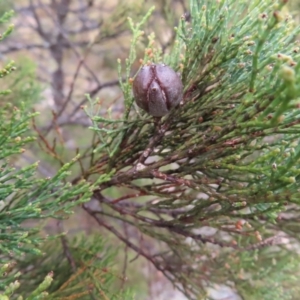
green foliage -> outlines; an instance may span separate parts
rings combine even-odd
[[[14,109],[10,118],[5,117],[6,112],[5,108],[0,111],[2,122],[0,126],[0,157],[1,161],[0,184],[1,212],[0,210],[1,226],[1,231],[0,238],[2,241],[0,248],[3,255],[21,255],[27,252],[41,252],[34,247],[40,239],[36,236],[31,235],[37,230],[21,226],[23,222],[29,219],[40,219],[48,217],[61,218],[67,213],[71,213],[71,207],[88,200],[91,194],[88,184],[83,181],[77,185],[73,187],[69,184],[64,184],[63,181],[69,174],[69,169],[76,161],[77,157],[62,167],[57,174],[51,178],[41,179],[36,178],[35,173],[38,163],[18,169],[12,167],[7,158],[15,154],[19,154],[25,151],[23,147],[33,139],[22,135],[27,131],[28,125],[28,121],[32,118],[32,114],[24,113],[24,107],[20,109]],[[1,262],[5,261],[6,257],[1,257]]]
[[[0,78],[2,78],[8,75],[13,71],[15,70],[14,62],[11,62],[7,64],[4,68],[0,70]],[[0,91],[0,95],[7,95],[11,93],[11,91],[6,89],[7,90],[2,90]]]
[[[62,163],[62,168],[51,178],[37,178],[35,174],[38,164],[17,168],[17,163],[27,144],[33,140],[28,134],[28,123],[34,114],[28,114],[27,103],[32,103],[39,93],[39,87],[22,79],[29,74],[34,78],[35,71],[25,66],[24,73],[17,73],[13,62],[7,63],[0,71],[0,78],[15,78],[2,88],[0,114],[0,201],[0,244],[2,268],[5,272],[0,281],[3,297],[34,299],[89,299],[91,295],[98,299],[127,299],[127,294],[112,293],[116,277],[111,265],[115,252],[106,247],[100,237],[76,237],[71,239],[61,234],[60,248],[53,239],[42,244],[42,236],[38,234],[37,221],[48,218],[65,218],[74,207],[92,198],[97,201],[100,209],[95,210],[85,205],[81,207],[100,225],[107,229],[134,251],[148,260],[190,299],[213,299],[210,289],[216,289],[216,284],[226,284],[246,299],[297,299],[299,291],[294,279],[298,277],[299,247],[300,188],[299,184],[300,134],[299,120],[300,78],[300,46],[296,39],[300,30],[284,8],[286,1],[244,1],[222,0],[218,1],[190,0],[189,14],[182,17],[175,29],[177,35],[171,50],[164,54],[153,32],[149,35],[142,63],[165,62],[180,73],[184,86],[183,102],[162,119],[154,119],[135,107],[131,90],[138,47],[145,33],[142,29],[150,17],[153,8],[136,24],[129,18],[132,40],[124,72],[119,59],[119,78],[124,97],[124,110],[118,115],[100,110],[100,101],[89,99],[92,108],[85,110],[93,121],[94,142],[82,156],[77,156],[69,163]],[[113,13],[112,20],[89,47],[116,31],[113,24],[119,20],[123,31],[125,11],[123,7]],[[14,102],[14,95],[7,101],[8,89],[16,90],[25,103]],[[80,171],[70,184],[70,168]],[[11,12],[0,18],[0,23],[9,20]],[[10,34],[13,26],[3,32],[1,39]],[[51,148],[43,135],[39,133],[45,147]],[[152,246],[146,251],[141,239]],[[4,102],[10,102],[20,108],[6,106]],[[138,233],[131,236],[128,229]],[[111,199],[107,196],[112,189]]]
[[[0,120],[0,217],[1,221],[0,230],[0,299],[4,300],[15,299],[21,300],[54,299],[90,299],[92,294],[98,299],[133,299],[127,292],[115,293],[109,290],[112,280],[116,278],[110,266],[113,259],[113,252],[105,248],[104,244],[100,238],[91,239],[89,243],[83,238],[78,238],[73,241],[70,247],[70,253],[66,254],[68,244],[62,235],[61,242],[63,249],[58,247],[58,238],[47,241],[40,232],[40,221],[47,218],[62,219],[71,214],[74,207],[89,200],[92,194],[93,185],[83,180],[78,180],[75,186],[67,182],[71,167],[77,162],[79,154],[68,163],[64,164],[54,176],[47,178],[39,178],[36,174],[38,163],[27,166],[18,167],[18,162],[29,143],[36,140],[28,135],[29,123],[36,114],[28,113],[28,106],[39,92],[39,87],[33,80],[34,70],[31,64],[23,60],[23,69],[17,70],[15,77],[11,76],[11,72],[16,70],[14,62],[10,62],[0,70],[1,81],[9,75],[11,82],[7,82],[1,86],[8,86],[15,90],[23,103],[13,101],[16,94],[11,93],[11,100],[6,97],[11,92],[7,89],[1,91]],[[111,174],[104,174],[95,181],[96,186],[110,179]],[[0,19],[0,23],[8,21],[13,13],[7,13]],[[9,26],[3,34],[1,39],[10,34],[13,27]],[[74,258],[73,265],[67,258],[69,254]],[[53,283],[53,274],[56,278]]]
[[[17,62],[18,68],[17,70],[16,63],[13,61],[8,62],[0,71],[0,78],[6,77],[5,83],[3,81],[1,87],[0,96],[6,95],[6,97],[3,97],[0,102],[0,106],[3,106],[8,103],[12,105],[21,105],[21,102],[27,105],[28,107],[40,99],[41,88],[36,79],[36,72],[34,63],[27,58],[23,58]],[[12,33],[14,26],[15,25],[11,24],[5,28],[3,33],[1,33],[0,37],[0,41],[4,39]],[[5,12],[0,19],[0,24],[4,24],[9,21],[13,15],[13,11]],[[0,11],[1,9],[1,2],[0,4]],[[5,76],[10,75],[7,77]]]
[[[297,98],[300,94],[299,85],[299,65],[292,69],[299,57],[297,49],[297,42],[292,42],[299,31],[290,18],[281,16],[280,5],[253,1],[249,4],[241,1],[238,7],[228,1],[218,3],[201,3],[192,2],[191,6],[193,29],[191,34],[187,33],[190,26],[186,23],[179,34],[185,41],[186,48],[183,80],[187,91],[194,101],[186,104],[185,117],[194,120],[191,126],[199,133],[187,142],[191,145],[195,141],[204,145],[212,138],[217,141],[206,158],[209,161],[200,167],[207,167],[213,178],[219,176],[223,178],[223,194],[230,195],[238,194],[240,198],[259,195],[255,201],[276,202],[287,193],[293,193],[293,199],[297,199],[298,195],[296,191],[298,171],[293,167],[298,161],[298,148],[293,148],[292,144],[299,136],[298,126],[292,122],[298,117]],[[244,18],[237,20],[237,10],[245,14]],[[238,181],[247,182],[246,186],[236,187]],[[271,143],[264,142],[267,136],[274,137]],[[250,158],[256,151],[260,151],[259,156]],[[275,139],[276,134],[288,134]],[[199,124],[199,118],[204,118],[204,122]],[[252,199],[251,208],[256,207]],[[287,142],[292,148],[286,147]],[[209,131],[205,128],[209,125]]]
[[[102,238],[97,235],[92,235],[87,238],[83,235],[78,235],[68,241],[68,248],[64,248],[62,242],[58,247],[57,240],[48,241],[43,245],[42,250],[45,251],[43,256],[38,257],[34,256],[28,256],[24,259],[17,260],[16,269],[24,274],[19,283],[19,287],[15,294],[16,297],[20,292],[23,296],[27,295],[25,299],[29,299],[32,292],[32,286],[41,286],[45,277],[49,273],[54,273],[54,280],[50,286],[47,286],[48,295],[46,299],[91,299],[91,297],[98,299],[124,299],[128,300],[133,299],[130,295],[128,291],[120,291],[115,286],[117,276],[113,267],[113,262],[115,257],[116,251],[106,246]],[[70,262],[67,258],[71,259],[74,270],[70,267]],[[68,258],[65,252],[68,251]],[[28,266],[33,266],[28,270]]]
[[[236,278],[234,279],[240,283],[236,285],[240,294],[250,300],[253,299],[278,300],[291,299],[295,299],[299,296],[300,289],[296,282],[299,275],[298,273],[299,257],[295,257],[295,254],[284,250],[279,253],[273,253],[270,251],[264,251],[267,253],[244,253],[241,258],[247,268],[246,271],[238,265],[241,268],[235,268],[233,265],[232,274],[234,274],[234,269],[237,269]],[[247,279],[248,274],[251,274],[249,278]],[[260,261],[262,261],[262,265],[260,265]],[[245,263],[247,260],[248,264]]]
[[[11,92],[7,94],[7,96],[2,99],[0,105],[7,103],[18,106],[24,103],[27,108],[27,110],[33,106],[37,101],[41,101],[41,93],[42,89],[40,85],[36,80],[36,67],[34,63],[28,59],[24,58],[13,63],[13,67],[14,72],[8,76],[2,86],[2,87]],[[18,67],[14,66],[17,65]]]
[[[121,122],[104,116],[91,116],[94,122],[93,130],[106,132],[99,143],[99,160],[105,161],[107,154],[100,146],[115,143],[116,132],[120,138],[118,155],[109,155],[108,164],[116,172],[111,180],[98,188],[97,193],[115,185],[132,189],[129,194],[110,201],[99,197],[101,201],[117,213],[103,213],[138,228],[143,234],[166,243],[162,251],[169,252],[172,259],[180,261],[182,267],[174,269],[165,262],[165,257],[159,253],[152,262],[191,299],[198,299],[199,293],[205,297],[208,285],[226,281],[218,265],[206,264],[205,259],[197,259],[201,253],[212,253],[211,243],[215,245],[214,258],[223,257],[225,262],[232,255],[237,256],[241,263],[240,267],[252,280],[250,285],[233,276],[234,287],[248,299],[260,299],[265,292],[271,289],[269,300],[275,295],[288,299],[298,292],[297,288],[291,290],[299,257],[293,252],[289,255],[294,259],[288,262],[281,253],[288,253],[285,245],[271,257],[278,263],[271,264],[267,254],[257,250],[259,264],[252,268],[253,256],[247,258],[243,251],[265,248],[282,242],[282,238],[276,238],[279,231],[290,241],[295,238],[299,242],[297,220],[300,216],[299,211],[300,188],[299,183],[300,135],[299,118],[300,80],[299,43],[296,39],[300,29],[283,8],[286,1],[200,1],[190,0],[190,18],[182,18],[177,30],[177,37],[171,52],[163,56],[154,43],[155,37],[151,34],[143,62],[164,62],[181,72],[185,92],[182,104],[158,122],[137,109],[132,109],[133,98],[129,91],[129,65],[135,58],[135,52],[130,53],[126,69],[126,82],[121,85],[124,95],[126,108]],[[132,48],[136,45],[141,33],[141,24],[134,25],[131,21],[130,25],[133,33]],[[149,196],[149,201],[141,205],[131,200],[140,196]],[[128,209],[125,204],[128,198],[134,210]],[[193,247],[187,245],[186,238],[191,238]],[[104,164],[97,171],[105,170],[108,166]],[[203,275],[201,264],[208,273]]]
[[[23,147],[34,139],[26,136],[29,121],[34,115],[26,112],[25,104],[19,108],[11,109],[11,105],[7,104],[0,107],[0,116],[1,120],[0,129],[0,199],[1,207],[0,211],[1,225],[1,231],[0,235],[1,243],[1,255],[0,259],[1,263],[5,263],[16,255],[21,256],[27,253],[41,253],[37,246],[41,238],[36,235],[37,228],[28,228],[23,224],[27,220],[40,219],[48,217],[60,218],[71,212],[71,207],[88,200],[91,194],[88,183],[82,182],[74,188],[69,184],[64,184],[63,181],[69,174],[69,169],[76,160],[76,158],[62,167],[56,175],[51,178],[39,179],[35,176],[35,172],[38,165],[37,163],[32,165],[20,168],[13,166],[14,155],[23,153],[25,151]],[[2,77],[6,77],[14,68],[13,61],[5,66],[0,72]],[[1,22],[7,21],[12,14],[10,13],[5,15],[1,18]],[[10,28],[2,35],[4,37],[11,32]],[[4,281],[2,287],[6,285],[8,281]],[[3,90],[2,97],[7,93]]]
[[[26,297],[26,300],[30,300],[45,299],[49,295],[46,291],[46,289],[50,286],[53,279],[53,274],[51,271],[45,278],[41,283],[36,289],[32,291],[28,297]],[[3,297],[1,299],[6,300],[10,300],[9,296],[10,296],[15,293],[18,288],[19,288],[20,284],[17,280],[8,286],[4,292],[0,297]],[[25,299],[21,295],[16,299],[21,300]]]

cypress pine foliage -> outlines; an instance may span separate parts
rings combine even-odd
[[[299,138],[300,134],[299,119],[300,73],[298,36],[300,28],[295,23],[285,8],[286,1],[242,1],[222,0],[218,1],[190,0],[189,14],[182,16],[172,50],[169,54],[163,55],[160,49],[155,47],[155,36],[150,34],[142,63],[166,63],[181,73],[184,89],[184,98],[180,106],[158,122],[135,106],[131,90],[132,76],[131,66],[137,59],[135,49],[143,34],[142,28],[150,13],[138,24],[129,19],[133,35],[130,54],[125,64],[125,81],[121,80],[123,74],[120,62],[120,84],[124,94],[125,107],[122,119],[114,119],[109,112],[105,115],[98,115],[99,101],[89,99],[91,104],[86,110],[93,122],[92,130],[97,134],[98,140],[91,149],[92,165],[84,170],[82,176],[87,179],[109,172],[113,173],[111,179],[97,187],[93,195],[102,204],[101,210],[95,211],[85,206],[85,210],[102,226],[109,230],[136,252],[147,259],[190,299],[214,299],[213,293],[219,283],[228,285],[244,299],[298,299],[299,287],[295,283],[298,273],[299,221],[299,163],[300,153]],[[128,238],[122,231],[119,221],[128,226],[136,227],[144,238],[153,242],[155,246],[150,250],[139,246],[138,240]]]
[[[138,24],[129,19],[132,36],[130,53],[125,64],[119,61],[120,85],[124,95],[124,113],[119,119],[110,110],[104,114],[99,100],[88,97],[91,105],[85,108],[94,125],[90,127],[94,134],[90,147],[70,162],[66,162],[56,175],[46,180],[35,176],[36,165],[14,169],[11,164],[33,139],[28,136],[28,122],[33,116],[23,104],[17,108],[0,105],[1,116],[0,137],[1,250],[2,275],[0,285],[4,299],[131,299],[130,295],[112,293],[109,285],[115,277],[110,265],[113,255],[99,236],[83,237],[60,237],[62,242],[58,249],[56,240],[43,243],[38,228],[26,227],[24,221],[64,217],[78,204],[102,227],[108,230],[135,252],[149,261],[190,299],[214,299],[218,285],[227,285],[243,299],[298,299],[299,287],[296,282],[298,275],[299,221],[299,95],[299,29],[287,12],[285,0],[245,1],[222,0],[218,1],[190,0],[189,12],[182,17],[176,30],[177,35],[171,50],[165,55],[157,45],[155,35],[150,33],[142,63],[166,63],[181,74],[184,87],[184,98],[180,106],[158,121],[136,108],[132,94],[133,66],[138,59],[136,51],[144,37],[143,31],[153,10],[152,8]],[[2,78],[15,70],[11,61],[0,72]],[[38,131],[40,145],[50,146],[42,131]],[[84,203],[91,198],[99,203],[98,209]],[[78,175],[70,181],[69,173],[71,166]],[[12,31],[10,26],[1,36],[5,37]],[[7,20],[11,14],[5,14],[0,22]],[[4,102],[7,91],[2,91],[1,96]],[[48,151],[55,156],[55,146]]]
[[[1,87],[10,86],[18,90],[18,97],[13,91],[6,89],[0,91],[1,100],[0,105],[0,215],[1,222],[0,229],[0,300],[16,299],[20,300],[55,299],[90,299],[94,297],[98,299],[133,299],[127,292],[114,292],[111,288],[117,277],[113,270],[112,265],[116,252],[106,247],[104,241],[98,237],[84,238],[80,236],[73,236],[68,242],[62,233],[60,237],[45,238],[41,233],[41,221],[49,218],[64,219],[71,214],[74,207],[89,200],[92,195],[93,185],[83,180],[74,185],[68,182],[71,167],[77,162],[79,155],[62,166],[58,172],[51,178],[39,178],[36,173],[38,163],[18,168],[18,161],[30,143],[34,142],[35,138],[30,136],[29,123],[36,114],[29,112],[29,106],[39,89],[37,85],[25,77],[20,83],[20,78],[24,77],[24,73],[31,74],[32,69],[18,70],[14,62],[10,61],[0,69]],[[8,11],[0,19],[0,24],[8,22],[14,13]],[[1,41],[7,37],[13,30],[12,24],[1,34]],[[102,175],[95,181],[96,185],[109,179],[109,175]],[[21,98],[22,103],[13,97]],[[7,80],[10,76],[15,79]]]

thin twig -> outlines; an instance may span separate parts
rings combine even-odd
[[[64,221],[60,220],[57,223],[57,225],[58,231],[61,236],[61,242],[63,249],[63,251],[71,267],[73,272],[75,273],[76,271],[76,264],[72,256],[71,252],[69,248],[67,239],[64,233],[63,222]]]

